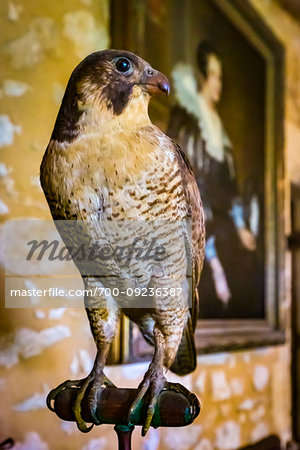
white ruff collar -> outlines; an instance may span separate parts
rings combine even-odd
[[[172,76],[175,92],[175,97],[179,105],[196,118],[204,141],[206,142],[206,149],[210,156],[211,156],[219,161],[224,161],[225,152],[224,151],[225,147],[232,147],[231,141],[225,131],[221,120],[218,114],[214,114],[209,110],[203,97],[197,91],[197,85],[193,70],[189,64],[183,63],[177,63],[172,72]]]

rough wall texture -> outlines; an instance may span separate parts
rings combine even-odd
[[[39,165],[50,135],[67,78],[78,61],[89,52],[109,46],[108,25],[108,0],[72,0],[64,1],[4,0],[0,2],[1,24],[0,47],[1,60],[0,101],[0,183],[1,189],[0,214],[2,222],[14,217],[50,217],[38,181]],[[81,434],[72,423],[62,422],[45,408],[45,397],[49,389],[66,379],[83,377],[90,370],[95,352],[84,310],[58,309],[1,310],[0,319],[0,395],[3,403],[0,412],[0,440],[10,436],[19,442],[16,449],[80,449],[91,450],[116,448],[116,439],[111,427],[97,427],[88,435]],[[290,410],[290,348],[288,344],[280,347],[199,357],[197,372],[179,381],[200,396],[202,403],[202,411],[196,423],[185,429],[150,430],[149,435],[143,439],[139,436],[139,429],[134,432],[134,449],[174,449],[187,450],[234,449],[273,433],[279,434],[286,441],[290,436],[291,425]],[[296,152],[300,133],[299,109],[300,105],[300,27],[270,0],[252,0],[253,4],[287,46],[286,144],[291,177],[300,179],[299,159]],[[131,366],[109,367],[107,373],[118,386],[136,387],[146,368],[145,363]],[[286,310],[290,306],[287,297]],[[170,381],[176,379],[169,374]]]

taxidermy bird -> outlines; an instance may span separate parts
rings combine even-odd
[[[182,376],[194,370],[196,365],[194,338],[198,299],[197,290],[204,257],[205,232],[203,211],[199,191],[190,165],[181,149],[158,128],[151,123],[148,114],[148,104],[153,94],[169,94],[169,82],[163,74],[152,68],[150,64],[131,52],[116,50],[105,50],[88,55],[74,70],[67,85],[51,138],[41,165],[41,184],[53,217],[65,243],[72,248],[82,241],[92,245],[99,242],[126,248],[131,237],[141,230],[143,234],[148,223],[146,242],[151,238],[163,245],[167,258],[145,259],[131,258],[124,264],[115,256],[84,263],[78,258],[73,260],[81,273],[86,291],[85,305],[92,332],[97,348],[97,355],[91,373],[83,380],[67,381],[51,392],[49,404],[61,390],[74,385],[79,389],[73,409],[78,428],[84,432],[91,430],[81,416],[81,402],[87,391],[90,410],[95,423],[97,393],[106,386],[115,386],[104,374],[104,368],[111,343],[114,337],[121,311],[136,323],[147,341],[154,346],[154,356],[139,386],[138,394],[128,413],[129,424],[147,392],[147,413],[142,432],[144,436],[150,426],[160,392],[168,387],[164,373],[166,368]],[[67,220],[82,224],[76,233],[68,231],[63,225]],[[119,287],[119,295],[106,295],[101,287]],[[139,287],[146,295],[133,297],[131,291]],[[187,271],[190,264],[192,283],[188,283]],[[177,288],[175,297],[170,288]]]

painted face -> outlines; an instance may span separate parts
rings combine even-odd
[[[222,90],[222,68],[221,63],[216,56],[212,54],[208,57],[207,77],[203,83],[203,90],[213,103],[218,103],[220,99]]]

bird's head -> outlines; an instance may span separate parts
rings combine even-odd
[[[93,53],[86,57],[74,70],[68,83],[54,130],[54,139],[59,128],[64,128],[72,122],[73,128],[73,139],[76,133],[74,126],[85,116],[92,112],[98,114],[98,120],[110,120],[114,118],[127,117],[127,121],[136,120],[144,114],[148,115],[148,104],[152,95],[163,93],[168,95],[170,90],[169,82],[165,75],[152,68],[150,64],[138,56],[128,51],[110,49]]]

